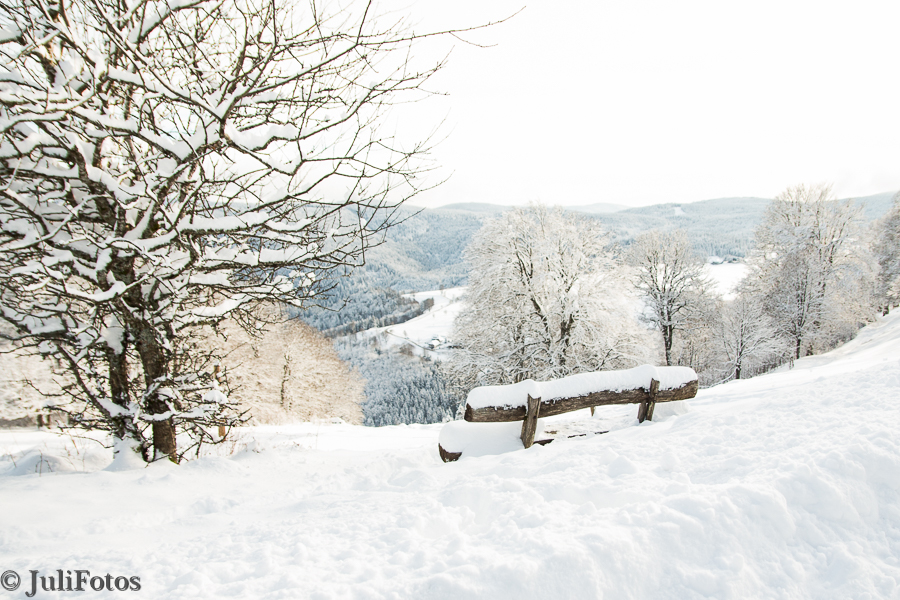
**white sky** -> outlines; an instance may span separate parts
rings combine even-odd
[[[450,135],[432,154],[451,180],[414,200],[418,205],[433,206],[456,202],[522,203],[533,200],[566,205],[608,202],[635,206],[663,202],[686,202],[726,196],[774,196],[790,184],[830,182],[841,198],[900,189],[900,2],[755,1],[742,3],[717,1],[576,1],[456,0],[452,2],[419,1],[409,5],[417,30],[459,27],[503,18],[525,5],[525,10],[508,22],[466,37],[495,47],[481,49],[456,42],[448,64],[433,86],[450,94],[413,107],[406,122],[424,134],[444,118],[443,133]]]

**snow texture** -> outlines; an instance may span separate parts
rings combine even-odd
[[[499,454],[516,450],[521,450],[523,446],[521,439],[522,422],[490,423],[471,423],[464,421],[456,421],[445,424],[439,435],[439,445],[447,451],[452,452],[460,452],[467,458]],[[536,435],[539,440],[542,431],[543,419],[539,419]]]
[[[474,409],[489,407],[512,407],[525,406],[528,394],[533,398],[539,398],[545,402],[560,399],[577,397],[598,392],[631,390],[640,388],[649,389],[652,378],[660,382],[660,390],[668,390],[678,388],[697,379],[696,373],[690,367],[656,367],[649,365],[643,365],[632,369],[578,374],[548,382],[538,382],[527,380],[516,384],[501,386],[484,386],[473,389],[467,397],[467,405]]]
[[[331,422],[245,428],[229,446],[178,467],[165,461],[144,468],[118,472],[102,471],[113,457],[84,442],[33,430],[0,430],[0,565],[25,575],[32,568],[51,576],[58,567],[141,577],[143,598],[447,599],[732,599],[827,600],[900,598],[900,403],[900,315],[892,314],[861,330],[856,339],[828,354],[798,360],[793,368],[700,391],[687,413],[637,425],[634,406],[603,407],[594,419],[576,412],[547,419],[547,430],[574,418],[610,433],[443,464],[436,449],[441,425],[366,428]]]

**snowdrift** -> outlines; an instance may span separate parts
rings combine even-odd
[[[248,428],[224,456],[209,456],[178,467],[166,464],[124,471],[22,473],[29,467],[54,464],[42,457],[60,453],[63,442],[44,434],[0,432],[0,560],[6,569],[52,574],[60,568],[139,577],[147,598],[364,598],[368,599],[691,598],[835,599],[900,597],[900,317],[892,315],[862,330],[855,340],[830,354],[798,361],[793,369],[701,391],[687,412],[637,425],[634,406],[602,410],[589,426],[611,432],[503,454],[442,463],[436,451],[440,425],[373,428],[326,424]],[[12,460],[29,456],[21,470]],[[548,420],[548,427],[576,423]]]

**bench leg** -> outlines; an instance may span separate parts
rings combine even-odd
[[[540,406],[540,398],[532,398],[529,394],[528,398],[526,416],[522,426],[521,439],[524,447],[528,448],[533,445],[536,432],[538,418]]]
[[[639,405],[638,420],[641,423],[646,420],[652,420],[652,418],[655,406],[655,399],[657,395],[659,387],[659,381],[652,378],[650,388],[648,391],[648,399]]]

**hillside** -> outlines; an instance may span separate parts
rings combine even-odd
[[[0,560],[6,569],[52,574],[57,567],[140,577],[145,597],[514,599],[749,598],[802,599],[897,598],[900,591],[900,444],[895,425],[900,422],[900,314],[893,314],[863,329],[851,343],[830,353],[798,361],[794,368],[701,391],[686,410],[659,412],[656,421],[637,425],[634,407],[601,408],[592,422],[588,414],[570,413],[588,425],[611,432],[508,453],[441,463],[435,446],[441,425],[368,428],[335,423],[247,428],[228,447],[179,467],[164,462],[136,470],[104,471],[110,455],[47,433],[0,431],[0,505]]]
[[[746,256],[752,248],[754,232],[770,200],[759,198],[725,198],[684,204],[661,204],[624,210],[613,214],[597,216],[605,226],[612,231],[619,242],[626,245],[641,233],[653,229],[683,229],[688,232],[697,250],[706,255],[724,256],[729,255]]]
[[[362,423],[362,414],[359,403],[363,401],[364,382],[337,355],[331,341],[313,328],[297,319],[270,325],[258,335],[250,336],[231,318],[219,323],[218,334],[203,330],[204,344],[217,347],[221,352],[220,367],[227,376],[229,399],[246,412],[245,417],[255,424],[268,424],[337,417],[352,423]],[[68,398],[60,398],[60,383],[66,381],[66,375],[50,361],[33,354],[0,352],[0,427],[15,425],[34,425],[38,415],[48,415],[47,406],[58,402],[65,407]],[[272,320],[281,319],[273,314]]]

